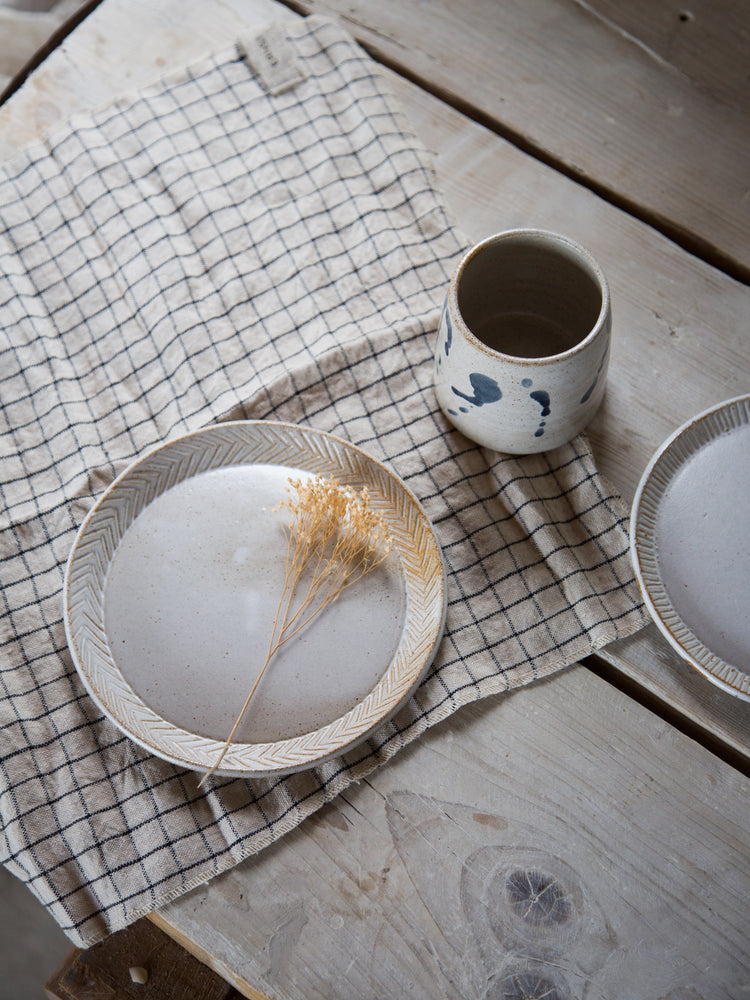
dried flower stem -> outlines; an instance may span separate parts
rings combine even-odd
[[[383,562],[393,547],[392,537],[383,517],[371,508],[369,494],[365,486],[358,494],[353,488],[342,486],[337,480],[315,477],[305,480],[288,480],[296,495],[280,501],[279,508],[290,513],[291,517],[285,527],[287,546],[285,579],[274,620],[266,657],[216,762],[199,783],[199,788],[219,767],[265,672],[275,653],[343,592]]]

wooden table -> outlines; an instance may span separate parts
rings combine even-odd
[[[463,709],[259,856],[167,906],[153,917],[159,926],[250,998],[428,997],[641,997],[692,1000],[747,996],[750,989],[750,839],[749,834],[750,704],[726,695],[674,655],[653,626],[585,663],[513,693]],[[748,30],[745,6],[737,0],[701,1],[683,10],[662,2],[545,0],[394,0],[280,4],[270,0],[103,0],[0,109],[0,155],[6,156],[76,109],[98,105],[232,39],[240,27],[312,12],[335,14],[384,66],[418,134],[435,154],[439,182],[455,219],[469,240],[513,226],[535,225],[564,232],[590,248],[609,276],[614,303],[615,345],[605,406],[589,430],[599,468],[629,502],[651,454],[676,426],[703,408],[749,390],[747,334],[750,315],[750,93],[746,87]]]

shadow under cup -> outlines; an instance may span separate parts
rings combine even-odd
[[[565,353],[584,341],[596,325],[603,306],[602,281],[579,253],[564,242],[550,244],[518,236],[511,240],[502,240],[485,245],[466,260],[457,285],[457,306],[465,324],[478,340],[491,350],[516,358],[545,358]]]
[[[607,282],[595,259],[584,249],[566,237],[541,230],[515,230],[489,237],[465,253],[452,276],[440,321],[435,357],[435,385],[438,404],[456,428],[475,442],[498,451],[521,454],[550,450],[573,439],[590,421],[600,405],[605,390],[611,335],[611,309]]]

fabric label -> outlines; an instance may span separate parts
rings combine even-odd
[[[272,95],[277,95],[294,86],[306,78],[292,46],[284,34],[281,25],[271,24],[255,34],[241,37],[237,42],[246,61],[257,75],[265,90]]]

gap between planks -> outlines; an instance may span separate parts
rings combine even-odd
[[[4,104],[23,84],[29,76],[67,37],[103,0],[82,0],[81,5],[55,28],[43,45],[38,49],[34,53],[8,81],[4,88],[0,90],[0,105]]]
[[[646,208],[631,198],[598,181],[586,172],[578,170],[515,129],[458,94],[430,81],[412,69],[403,61],[387,54],[381,47],[365,38],[361,29],[365,29],[369,35],[375,33],[372,27],[360,24],[352,14],[346,17],[347,25],[359,44],[374,60],[438,99],[469,119],[510,143],[521,151],[584,187],[610,204],[657,231],[687,252],[745,285],[750,285],[750,269],[708,240],[688,231],[663,215]],[[277,0],[282,5],[303,17],[310,13],[310,5],[303,0]]]
[[[622,671],[613,663],[607,661],[595,653],[579,661],[583,666],[681,733],[700,745],[720,760],[746,777],[750,777],[750,757],[726,742],[722,738],[652,692]]]

